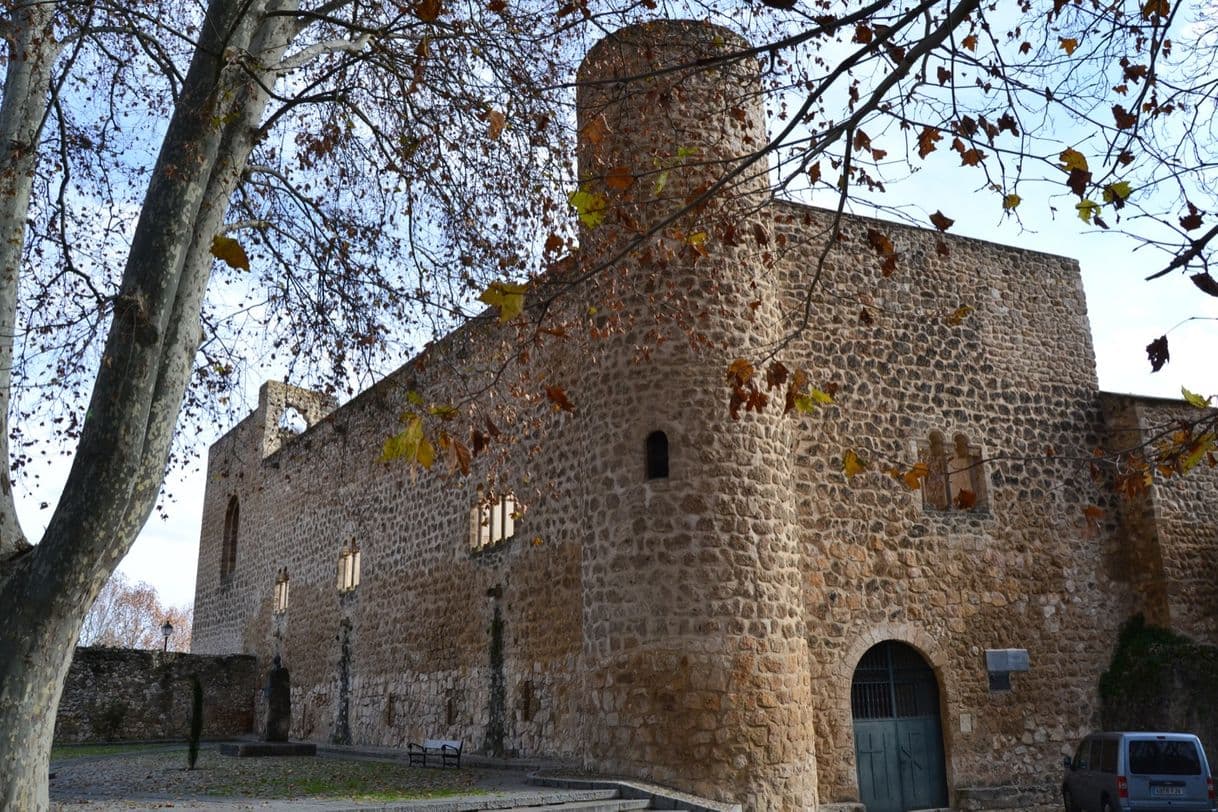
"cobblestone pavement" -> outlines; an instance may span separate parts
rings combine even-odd
[[[411,798],[499,794],[537,791],[525,783],[525,773],[513,770],[468,768],[452,770],[410,768],[397,759],[387,760],[365,754],[324,754],[311,758],[233,758],[220,755],[215,744],[202,750],[195,770],[186,770],[186,748],[173,746],[140,751],[58,758],[51,765],[50,793],[53,810],[100,812],[165,809],[217,812],[232,810],[297,810],[325,812],[398,806]]]

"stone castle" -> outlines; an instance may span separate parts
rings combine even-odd
[[[833,213],[768,198],[766,171],[742,160],[767,142],[755,61],[714,60],[740,41],[702,24],[665,22],[621,30],[592,48],[579,75],[580,172],[622,215],[581,234],[578,268],[609,264],[572,311],[610,300],[594,354],[568,354],[557,341],[533,354],[575,405],[574,413],[548,409],[501,451],[502,464],[454,477],[379,461],[383,443],[416,401],[455,402],[454,365],[468,378],[495,366],[497,328],[471,324],[341,408],[323,396],[273,381],[263,386],[256,411],[211,447],[196,588],[194,650],[281,656],[293,671],[293,738],[394,746],[433,737],[462,739],[470,750],[568,760],[598,771],[636,776],[756,810],[803,809],[862,799],[870,810],[979,807],[998,797],[1027,805],[1054,800],[1061,756],[1098,722],[1097,677],[1107,668],[1121,623],[1136,612],[1202,641],[1218,643],[1218,473],[1205,467],[1126,502],[1087,475],[1085,460],[1096,446],[1128,446],[1182,412],[1184,404],[1099,393],[1079,268],[1071,259],[847,216],[825,262],[808,329],[787,336],[831,233]],[[839,386],[835,404],[802,416],[775,408],[730,415],[723,372],[735,357],[757,359],[786,340],[780,356]],[[732,193],[697,215],[712,223],[703,250],[660,251],[629,240],[723,179]],[[656,340],[661,312],[695,313],[696,340]],[[867,233],[882,227],[901,263],[887,278]],[[924,487],[913,491],[881,469],[927,463]],[[849,479],[840,467],[847,448],[870,466]],[[309,427],[296,435],[280,428],[285,411],[297,410]],[[642,181],[605,185],[625,167]]]

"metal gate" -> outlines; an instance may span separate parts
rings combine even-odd
[[[933,671],[919,653],[910,646],[894,641],[886,641],[871,648],[864,654],[854,674],[851,693],[860,797],[868,812],[906,812],[910,810],[947,807],[947,797],[937,684]]]

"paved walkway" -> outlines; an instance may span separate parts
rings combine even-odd
[[[406,791],[441,794],[442,805],[451,808],[453,802],[467,796],[471,807],[491,798],[518,797],[522,799],[549,791],[525,783],[528,772],[541,765],[463,758],[462,770],[408,769],[403,750],[320,746],[317,758],[234,759],[218,755],[218,743],[203,745],[196,771],[185,771],[185,746],[169,745],[131,752],[61,758],[52,762],[50,788],[52,809],[101,811],[167,809],[214,812],[234,810],[301,810],[305,812],[336,812],[343,810],[426,809],[437,805],[423,799],[408,801],[385,795],[383,787],[365,787],[366,779],[350,795],[370,794],[374,798],[362,801],[280,797],[288,787],[321,783],[329,786],[342,782],[340,776],[353,771],[341,766],[344,762],[359,764],[360,773],[381,777],[395,790],[407,781]],[[324,793],[332,796],[347,794],[340,791]],[[266,798],[257,788],[267,786]]]
[[[170,808],[195,812],[229,812],[233,810],[301,810],[305,812],[456,812],[593,800],[619,788],[630,797],[665,801],[660,808],[675,808],[668,804],[679,800],[688,809],[716,812],[740,809],[735,805],[717,804],[655,785],[582,773],[568,764],[535,760],[508,760],[463,754],[461,769],[411,768],[404,749],[319,745],[317,757],[276,757],[238,758],[219,755],[219,743],[208,743],[201,751],[196,769],[187,771],[185,745],[132,746],[108,753],[72,755],[67,748],[51,763],[51,809],[65,811],[111,812]],[[542,785],[528,782],[528,774],[541,771],[550,776]]]

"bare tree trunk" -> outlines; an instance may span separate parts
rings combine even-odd
[[[212,262],[210,248],[245,165],[275,77],[264,65],[275,65],[292,36],[294,2],[213,0],[150,182],[132,244],[86,420],[64,492],[41,542],[0,576],[0,706],[0,809],[45,810],[48,806],[47,772],[56,708],[84,614],[149,515],[161,484],[176,422],[200,339],[200,309]],[[289,14],[268,17],[268,9]]]
[[[25,240],[29,203],[38,151],[38,141],[48,107],[52,69],[60,48],[53,36],[52,27],[57,5],[50,2],[21,5],[14,9],[9,20],[9,41],[3,100],[0,110],[0,462],[0,564],[30,547],[18,523],[10,477],[9,456],[9,415],[19,274]]]

